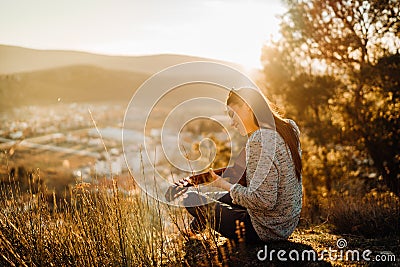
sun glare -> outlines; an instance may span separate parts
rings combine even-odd
[[[61,14],[62,10],[50,1],[40,9],[33,5],[36,15],[25,14],[31,8],[22,9],[10,3],[1,5],[8,13],[7,17],[0,18],[0,25],[7,25],[7,28],[0,26],[1,43],[41,49],[74,50],[105,54],[120,55],[179,54],[222,60],[242,65],[246,69],[261,68],[260,57],[263,43],[278,35],[279,19],[276,17],[284,11],[282,4],[278,0],[266,1],[257,0],[249,1],[243,1],[212,0],[193,2],[189,5],[181,5],[174,1],[152,3],[148,2],[129,1],[124,3],[124,8],[116,8],[115,4],[103,3],[92,7],[82,4],[78,9],[78,4],[64,5],[69,11],[75,7],[80,11],[75,13],[73,21]],[[26,26],[22,27],[18,17],[27,17]],[[48,17],[54,23],[45,23],[37,18]],[[101,15],[107,10],[107,20]]]

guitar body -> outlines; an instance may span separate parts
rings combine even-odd
[[[226,178],[230,178],[229,182],[233,184],[237,183],[243,186],[247,186],[246,179],[246,160],[245,149],[242,149],[233,166],[214,170],[215,173],[220,176]],[[202,173],[190,176],[183,179],[173,185],[169,187],[165,195],[166,201],[171,201],[182,194],[189,187],[209,182],[211,181],[211,175],[207,172]]]

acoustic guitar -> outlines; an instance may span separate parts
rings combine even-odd
[[[165,195],[166,200],[169,202],[175,199],[185,193],[189,187],[195,186],[200,184],[204,184],[212,181],[212,178],[208,171],[202,173],[183,178],[169,187]],[[233,184],[237,183],[243,186],[247,186],[246,181],[246,158],[245,149],[243,148],[236,159],[234,165],[230,167],[227,167],[214,170],[216,174],[224,178],[229,178],[229,182]]]

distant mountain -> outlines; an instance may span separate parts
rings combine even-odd
[[[193,61],[208,61],[219,62],[234,66],[239,66],[232,63],[225,62],[204,58],[181,55],[175,55],[167,54],[143,56],[113,56],[93,54],[84,52],[70,51],[46,50],[38,50],[12,46],[0,45],[0,74],[8,74],[24,72],[28,72],[74,65],[92,65],[106,69],[119,70],[152,74],[167,67],[181,63]]]
[[[203,58],[179,55],[126,56],[110,56],[71,51],[50,51],[0,45],[0,111],[23,105],[43,105],[56,103],[59,98],[64,102],[122,101],[128,103],[136,89],[148,78],[153,74],[167,67],[186,62],[196,61],[219,61]],[[219,62],[238,68],[240,67],[232,63]]]

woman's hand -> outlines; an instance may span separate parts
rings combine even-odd
[[[216,174],[215,173],[211,167],[209,170],[209,172],[212,178],[211,182],[213,186],[218,187],[227,191],[230,191],[232,184],[230,183],[220,176]]]

